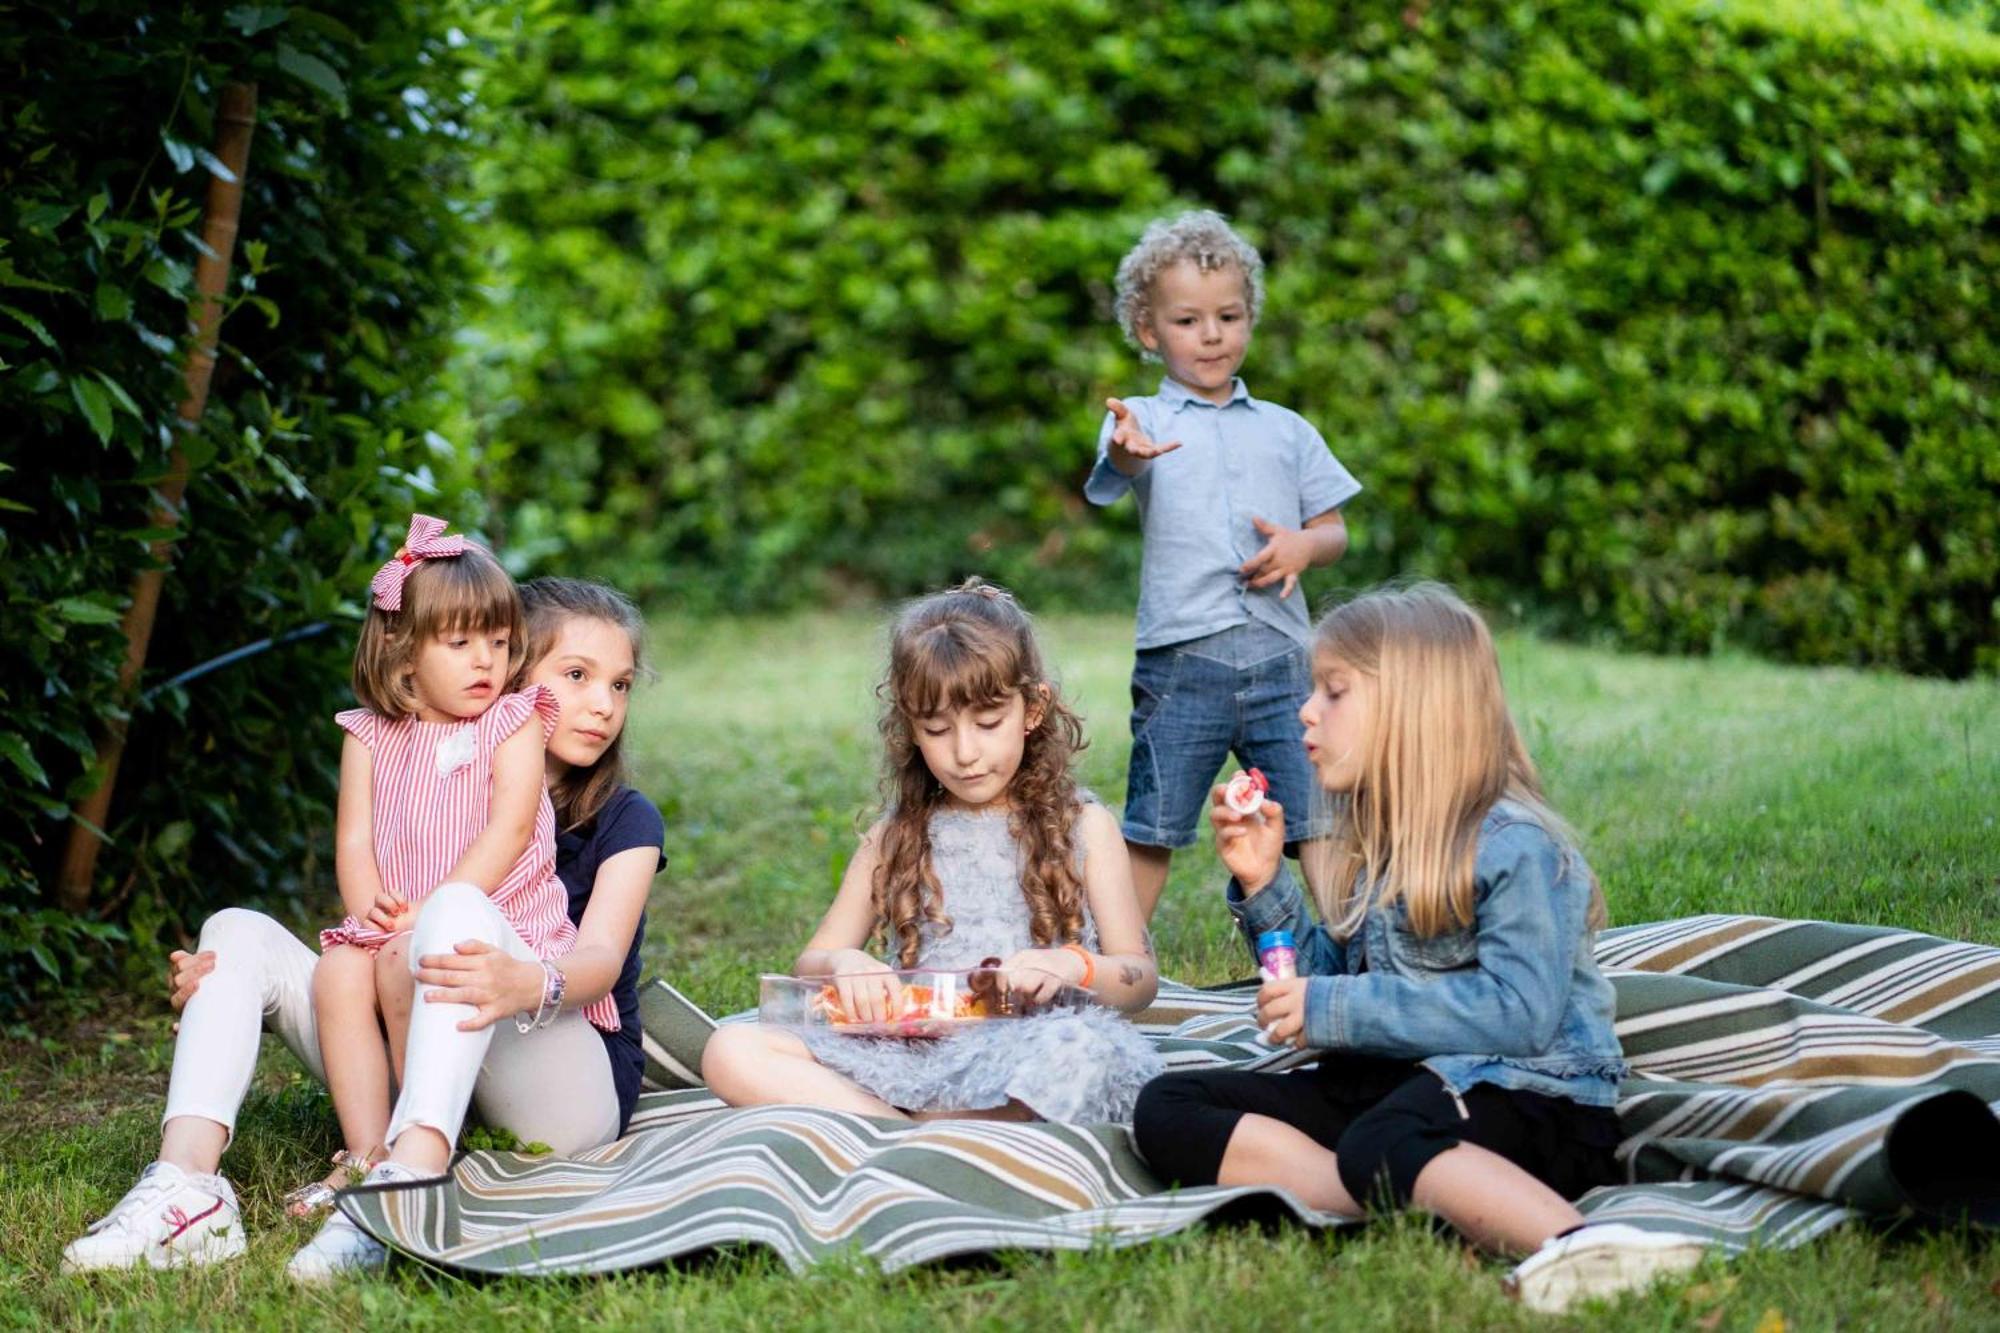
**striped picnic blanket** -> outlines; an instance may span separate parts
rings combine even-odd
[[[1714,914],[1604,932],[1597,953],[1618,989],[1618,1030],[1633,1071],[1619,1102],[1630,1183],[1595,1190],[1578,1205],[1591,1217],[1708,1236],[1720,1248],[1799,1245],[1850,1218],[1933,1215],[2000,1225],[2000,950],[1891,929]],[[1130,1245],[1162,1236],[1228,1209],[1284,1210],[1310,1226],[1339,1224],[1280,1190],[1165,1189],[1136,1155],[1124,1126],[950,1122],[905,1125],[791,1106],[729,1110],[699,1087],[644,1094],[627,1137],[603,1148],[559,1161],[508,1153],[466,1153],[445,1182],[346,1191],[340,1205],[367,1230],[408,1254],[461,1271],[522,1274],[611,1272],[735,1242],[768,1245],[796,1269],[833,1256],[866,1256],[887,1270],[972,1252]],[[1251,1017],[1255,983],[1205,990],[1164,982],[1155,1005],[1138,1019],[1172,1067],[1284,1068],[1312,1057],[1263,1045]]]

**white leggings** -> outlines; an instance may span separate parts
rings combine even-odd
[[[476,1032],[460,1032],[456,1024],[474,1013],[471,1006],[425,1002],[420,983],[409,1026],[403,1085],[387,1140],[413,1125],[428,1126],[455,1144],[469,1104],[475,1104],[485,1123],[510,1130],[523,1142],[544,1142],[560,1154],[609,1143],[618,1133],[618,1101],[604,1042],[579,1011],[566,1011],[546,1028],[520,1035],[509,1016]],[[204,922],[199,949],[216,953],[215,965],[183,1009],[163,1121],[191,1115],[220,1123],[233,1137],[236,1115],[253,1076],[261,1029],[275,1033],[317,1079],[324,1081],[312,1000],[311,978],[318,956],[275,920],[253,910],[225,909]],[[485,894],[472,885],[449,884],[424,899],[409,951],[412,970],[423,955],[449,953],[460,940],[480,939],[525,960],[535,956]]]

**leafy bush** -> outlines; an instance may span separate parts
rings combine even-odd
[[[334,15],[284,7],[165,7],[136,0],[13,4],[0,31],[0,359],[0,555],[9,576],[0,618],[0,1006],[90,961],[124,921],[141,940],[190,923],[215,903],[330,889],[328,807],[337,747],[326,718],[344,699],[347,628],[302,639],[180,687],[156,688],[179,671],[261,637],[350,614],[416,498],[463,514],[455,454],[425,434],[454,299],[466,280],[464,224],[447,199],[466,62],[446,37],[456,10],[449,3],[354,1]],[[185,345],[218,89],[227,81],[254,81],[260,98],[222,352],[203,420],[179,438],[193,469],[139,701],[119,696],[120,612],[155,535],[149,497],[167,467]],[[52,883],[73,803],[92,787],[97,734],[129,713],[132,728],[89,916],[56,907]]]
[[[2000,668],[1998,305],[1988,297],[2000,250],[1992,188],[2000,40],[1905,0],[1829,13],[1823,4],[1235,3],[873,3],[829,24],[812,11],[754,0],[651,0],[526,29],[486,92],[508,117],[479,183],[495,205],[489,268],[500,295],[463,367],[492,496],[517,555],[562,551],[635,589],[725,607],[921,587],[979,568],[1049,597],[1103,601],[1130,595],[1132,515],[1090,513],[1078,497],[1105,394],[1151,387],[1108,320],[1110,273],[1147,218],[1199,202],[1236,217],[1272,264],[1269,310],[1245,371],[1253,391],[1304,411],[1369,488],[1349,510],[1359,538],[1344,580],[1422,571],[1644,647],[1699,650],[1728,639],[1808,662],[1870,662],[1947,675]]]

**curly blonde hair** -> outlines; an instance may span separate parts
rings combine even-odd
[[[1133,249],[1121,260],[1116,275],[1114,314],[1127,339],[1148,360],[1159,361],[1159,353],[1145,347],[1138,334],[1140,326],[1151,317],[1154,286],[1162,272],[1178,262],[1190,262],[1205,274],[1234,264],[1244,277],[1244,301],[1249,322],[1254,328],[1263,304],[1263,262],[1257,250],[1241,237],[1220,214],[1210,210],[1194,210],[1150,223]]]
[[[1080,720],[1063,700],[1045,668],[1029,617],[1006,590],[976,578],[909,604],[893,623],[888,671],[877,689],[885,757],[881,784],[884,810],[871,889],[876,928],[886,941],[894,941],[900,967],[915,967],[925,923],[950,928],[931,854],[930,821],[948,794],[925,762],[914,737],[914,720],[952,709],[1003,704],[1018,694],[1027,705],[1029,722],[1021,764],[1008,790],[1010,830],[1023,851],[1019,885],[1029,911],[1031,937],[1040,948],[1081,940],[1084,890],[1074,849],[1078,794],[1071,761],[1085,747]]]

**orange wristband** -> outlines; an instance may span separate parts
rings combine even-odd
[[[1078,984],[1085,989],[1092,988],[1095,972],[1095,962],[1091,954],[1077,943],[1065,943],[1062,948],[1073,953],[1084,962],[1084,973]]]

